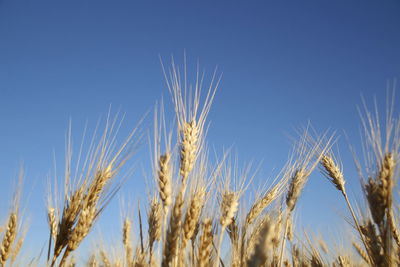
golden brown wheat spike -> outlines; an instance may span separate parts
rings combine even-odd
[[[368,256],[366,251],[356,242],[352,242],[352,244],[358,254],[366,263],[370,263],[369,256]]]
[[[205,190],[204,188],[199,188],[193,195],[190,200],[188,208],[186,212],[186,213],[183,225],[183,232],[182,249],[185,249],[187,243],[192,237],[194,233],[200,217],[201,209],[204,204]]]
[[[66,199],[66,204],[63,211],[62,217],[58,225],[57,237],[56,238],[52,263],[51,265],[53,266],[64,248],[67,246],[71,233],[73,226],[75,223],[82,207],[83,199],[83,195],[84,185],[80,185],[78,189],[72,194],[72,197]]]
[[[299,170],[296,170],[291,182],[290,181],[289,190],[286,199],[286,203],[289,210],[289,211],[293,211],[294,208],[303,188],[309,174],[306,170],[302,169],[297,169]]]
[[[387,206],[387,201],[386,195],[383,189],[377,181],[370,177],[365,185],[365,191],[369,206],[374,222],[378,225],[380,225],[384,219],[385,213]]]
[[[82,211],[80,212],[79,219],[77,223],[77,224],[73,230],[71,235],[68,241],[67,247],[62,258],[60,265],[62,266],[65,262],[72,251],[76,250],[80,243],[83,239],[89,232],[91,228],[97,212],[95,207],[84,207]]]
[[[87,267],[98,267],[97,258],[96,260],[96,255],[92,254],[89,258],[88,262],[87,263]]]
[[[220,222],[221,226],[226,227],[231,223],[234,217],[234,216],[238,209],[238,202],[239,198],[238,193],[234,192],[227,192],[222,195],[221,207],[221,211]]]
[[[204,267],[211,266],[211,257],[213,238],[212,226],[212,222],[211,218],[206,218],[203,223],[202,226],[202,233],[200,237],[200,242],[198,248],[198,266],[200,267]]]
[[[1,245],[0,250],[0,265],[4,266],[11,253],[11,249],[17,234],[17,215],[15,212],[11,212],[9,216],[9,217],[7,225]]]
[[[101,250],[100,253],[100,257],[104,267],[112,267],[111,261],[110,261],[109,257],[108,257],[106,252],[103,250]]]
[[[344,194],[345,194],[345,186],[344,188],[345,182],[344,177],[342,172],[338,165],[335,162],[331,156],[327,154],[324,154],[321,159],[321,163],[324,168],[326,173],[326,177],[334,184],[336,188]]]
[[[340,267],[349,267],[351,266],[348,257],[342,256],[339,255],[336,262],[338,263],[336,264]]]
[[[159,193],[161,199],[163,204],[165,213],[166,213],[168,208],[171,204],[171,185],[172,173],[170,163],[171,155],[168,153],[165,154],[160,156],[159,161],[158,179]]]
[[[81,242],[87,235],[91,229],[94,222],[99,213],[98,202],[100,198],[104,188],[113,175],[112,170],[111,163],[108,167],[103,170],[99,170],[97,171],[94,179],[90,185],[86,194],[82,200],[82,209],[78,216],[78,220],[74,228],[69,230],[70,231],[70,235],[67,242],[67,247],[62,258],[60,265],[64,265],[68,257],[71,252],[77,249],[77,248]]]
[[[388,215],[388,220],[389,226],[392,232],[393,237],[395,241],[399,248],[400,246],[400,233],[394,220],[393,211],[390,211]]]
[[[383,193],[386,197],[386,201],[389,209],[390,207],[391,209],[392,196],[393,180],[395,169],[396,164],[395,159],[392,153],[386,153],[381,164],[378,175],[378,179],[381,183]]]
[[[154,242],[159,241],[161,237],[162,223],[162,204],[155,198],[154,197],[150,204],[150,210],[148,214],[148,226],[149,246],[150,256],[149,261],[151,262],[152,255]]]
[[[361,232],[365,239],[365,241],[367,245],[367,253],[370,258],[374,266],[384,266],[385,263],[387,259],[385,259],[384,250],[382,242],[382,240],[378,234],[374,225],[369,219],[366,223],[360,226]]]
[[[260,266],[264,266],[266,263],[268,259],[269,250],[272,248],[272,241],[275,235],[273,232],[274,232],[274,225],[267,217],[263,222],[262,228],[259,233],[258,238],[257,236],[258,239],[255,246],[254,252],[250,257],[247,262],[247,266],[252,267]]]
[[[184,124],[181,135],[181,140],[180,163],[180,174],[183,180],[186,180],[189,174],[193,168],[199,148],[199,143],[198,145],[200,131],[196,122],[197,121],[193,119],[193,120]]]
[[[112,164],[110,163],[106,168],[102,169],[100,169],[96,172],[94,181],[91,184],[88,190],[88,192],[85,198],[86,203],[84,204],[88,207],[92,207],[96,205],[100,197],[102,192],[109,181],[114,175],[113,168]]]
[[[127,217],[124,221],[123,228],[123,237],[122,239],[125,251],[125,255],[126,261],[127,266],[131,266],[133,259],[133,253],[131,241],[130,235],[131,237],[131,222]]]
[[[255,202],[248,213],[246,217],[246,224],[249,225],[253,222],[266,207],[271,204],[271,202],[275,200],[280,194],[284,185],[286,184],[286,180],[285,182],[283,178],[279,183],[277,183],[274,187],[264,194],[264,196]]]
[[[220,205],[220,214],[221,212],[219,223],[220,221],[221,227],[219,235],[219,239],[217,249],[216,265],[218,265],[218,262],[222,243],[224,234],[226,227],[230,225],[231,224],[238,209],[239,201],[239,193],[237,192],[233,192],[227,191],[222,194],[222,199]]]
[[[56,240],[57,234],[57,219],[55,213],[55,209],[53,208],[49,208],[48,211],[47,217],[50,230],[51,239]]]
[[[167,267],[171,266],[172,262],[176,257],[178,252],[179,240],[181,228],[181,222],[182,212],[184,201],[183,199],[184,195],[184,191],[185,185],[182,183],[174,204],[170,218],[169,225],[164,246],[162,265],[163,267]]]
[[[16,243],[14,248],[12,252],[11,261],[14,262],[15,262],[16,259],[22,247],[23,243],[25,239],[25,235],[22,235],[18,240]]]
[[[175,65],[173,59],[168,74],[163,66],[163,69],[169,91],[170,91],[175,108],[178,124],[178,131],[180,139],[180,174],[184,182],[193,168],[196,158],[202,147],[205,121],[210,109],[218,85],[218,81],[214,86],[215,72],[212,78],[209,88],[202,105],[200,105],[202,84],[202,77],[199,81],[199,75],[196,76],[195,84],[191,93],[187,94],[189,89],[186,80],[186,68],[184,72],[183,82],[180,74],[180,70]]]

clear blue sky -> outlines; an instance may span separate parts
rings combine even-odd
[[[241,160],[263,162],[256,184],[282,166],[290,148],[289,135],[294,135],[294,128],[306,125],[309,119],[317,130],[334,129],[343,136],[344,129],[351,140],[358,140],[360,124],[356,106],[361,104],[361,93],[370,104],[374,96],[383,105],[387,81],[400,76],[400,3],[395,1],[33,1],[0,0],[0,198],[1,218],[5,217],[11,194],[10,188],[22,161],[26,169],[24,196],[22,203],[31,222],[27,245],[35,254],[46,241],[45,197],[46,177],[52,171],[54,150],[62,165],[65,132],[71,117],[78,137],[85,122],[93,128],[99,116],[106,114],[110,105],[126,113],[124,128],[130,129],[163,96],[169,100],[159,60],[160,55],[167,64],[172,53],[180,63],[185,49],[190,67],[194,67],[198,59],[209,75],[217,64],[223,76],[210,116],[211,125],[208,135],[208,142],[219,151],[233,144]],[[341,221],[336,214],[344,205],[336,191],[321,175],[313,175],[301,200],[298,216],[304,226],[327,231],[328,226]],[[128,181],[122,195],[133,200],[144,199],[141,164],[147,166],[147,146],[143,143],[143,150],[135,158],[138,165],[137,175]],[[118,202],[116,198],[99,223],[101,231],[118,233],[120,224]],[[339,142],[345,169],[350,173],[348,185],[357,192],[358,184],[345,139]],[[141,126],[146,130],[151,124],[150,118]]]

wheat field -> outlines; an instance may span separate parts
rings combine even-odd
[[[339,155],[333,151],[337,135],[326,132],[317,135],[308,125],[300,132],[287,162],[283,162],[278,176],[250,203],[245,204],[252,174],[248,167],[238,168],[239,163],[229,150],[221,154],[217,161],[210,161],[210,149],[207,145],[208,117],[219,83],[219,77],[215,74],[210,85],[204,86],[201,77],[187,85],[186,77],[174,64],[164,72],[175,112],[176,123],[171,125],[165,118],[163,103],[158,104],[154,112],[154,129],[150,135],[151,159],[150,193],[145,204],[146,210],[139,210],[137,219],[122,213],[120,220],[115,220],[115,227],[120,229],[120,248],[115,254],[110,244],[103,244],[102,249],[92,249],[89,254],[80,252],[80,245],[91,233],[94,226],[111,200],[117,197],[128,178],[122,174],[139,143],[140,135],[137,128],[120,143],[116,139],[120,122],[117,116],[109,116],[99,138],[93,138],[89,145],[81,147],[78,160],[72,160],[71,132],[68,134],[65,157],[65,173],[62,185],[51,180],[47,197],[47,219],[44,215],[41,222],[48,225],[46,249],[28,262],[30,266],[82,266],[76,259],[85,259],[87,266],[197,266],[201,267],[246,266],[400,266],[400,234],[398,226],[397,180],[399,176],[400,118],[394,113],[393,96],[389,98],[385,120],[381,121],[375,110],[362,112],[362,119],[364,152],[359,156],[366,160],[356,162],[365,205],[351,202],[346,185],[346,174],[343,170]],[[296,205],[312,172],[321,172],[337,191],[337,204],[346,206],[349,216],[347,221],[351,233],[342,236],[350,249],[342,249],[320,240],[306,240],[295,226]],[[27,262],[20,250],[23,246],[27,227],[20,204],[23,193],[17,189],[6,219],[1,225],[0,266],[21,266]],[[139,229],[139,238],[133,239],[133,229]],[[23,173],[19,178],[23,184]]]

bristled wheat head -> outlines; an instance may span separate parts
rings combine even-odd
[[[112,121],[108,116],[106,123],[105,129],[97,144],[96,133],[86,153],[86,158],[82,164],[76,163],[76,170],[73,177],[71,172],[72,158],[71,130],[69,133],[64,184],[64,202],[62,208],[62,212],[56,212],[62,216],[59,219],[58,228],[51,262],[51,266],[55,265],[58,258],[64,249],[64,254],[59,265],[62,266],[66,264],[69,254],[77,248],[83,239],[87,236],[98,217],[115,193],[120,187],[112,183],[114,179],[128,159],[132,156],[132,152],[136,142],[132,141],[135,133],[134,129],[120,146],[116,145],[116,132],[114,128],[118,119],[116,115]],[[83,153],[81,149],[80,154]]]
[[[205,188],[200,188],[193,194],[190,200],[189,205],[187,209],[183,225],[183,232],[182,249],[186,248],[187,242],[191,239],[194,234],[197,225],[200,218],[201,209],[204,204],[205,190]]]
[[[219,81],[214,84],[215,76],[215,71],[211,81],[208,91],[202,105],[200,103],[201,98],[202,82],[203,78],[200,78],[197,70],[196,80],[194,85],[193,92],[187,95],[190,86],[187,85],[187,72],[185,68],[184,73],[184,77],[181,77],[179,68],[176,67],[173,58],[172,60],[171,68],[167,72],[163,66],[163,68],[165,79],[169,90],[172,96],[178,123],[178,131],[180,138],[180,174],[184,182],[188,177],[193,168],[194,164],[203,144],[205,122],[211,106]]]
[[[249,225],[253,223],[253,222],[262,212],[265,209],[276,199],[280,196],[284,189],[286,185],[287,181],[286,181],[283,176],[282,179],[259,199],[257,199],[250,209],[246,216],[246,224]]]
[[[328,154],[324,154],[321,159],[321,163],[323,167],[325,170],[325,175],[335,186],[338,190],[345,194],[345,189],[344,184],[345,186],[345,180],[342,172],[340,168],[335,162],[333,158],[333,157]]]
[[[153,198],[150,204],[150,209],[148,215],[148,224],[149,228],[148,230],[150,251],[152,251],[153,245],[155,241],[159,241],[161,237],[162,223],[162,204],[155,198]]]
[[[127,266],[131,266],[133,259],[133,250],[130,235],[131,237],[131,223],[130,219],[126,218],[123,223],[122,240],[125,251],[125,255],[126,261]]]
[[[17,215],[15,212],[11,212],[9,216],[7,225],[1,245],[0,250],[0,264],[2,267],[10,256],[11,252],[11,249],[15,240],[17,233]]]
[[[171,185],[172,173],[170,163],[171,156],[170,152],[160,156],[159,161],[158,179],[159,193],[161,199],[164,207],[164,212],[165,214],[172,201],[171,198]]]
[[[171,211],[170,219],[163,251],[163,255],[162,266],[165,267],[169,267],[174,259],[177,255],[178,251],[180,234],[182,222],[181,223],[182,212],[184,201],[184,185],[181,185],[181,188],[180,188]]]
[[[203,223],[202,226],[202,233],[200,237],[200,241],[198,249],[198,266],[201,267],[211,266],[210,260],[211,260],[212,245],[213,241],[212,222],[211,218],[206,218]]]

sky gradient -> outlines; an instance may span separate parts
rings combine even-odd
[[[310,122],[317,131],[336,130],[340,137],[338,144],[345,169],[348,173],[349,192],[357,192],[359,187],[346,137],[357,146],[359,142],[360,121],[357,106],[362,105],[361,96],[371,105],[376,98],[382,112],[385,108],[386,89],[400,74],[400,3],[396,1],[142,1],[22,1],[0,0],[0,213],[0,219],[4,221],[12,194],[12,186],[21,163],[25,166],[24,194],[22,204],[31,223],[26,246],[36,256],[39,245],[44,245],[47,239],[45,212],[47,177],[52,173],[54,156],[59,166],[63,164],[65,134],[70,118],[77,143],[86,121],[89,131],[93,129],[100,116],[105,116],[111,104],[113,110],[125,113],[122,135],[135,126],[145,113],[153,110],[154,104],[163,97],[168,113],[173,112],[161,67],[160,56],[167,67],[172,54],[180,65],[185,51],[189,69],[194,70],[198,61],[209,78],[217,65],[217,73],[223,76],[209,116],[210,127],[207,138],[209,145],[218,152],[233,145],[241,163],[253,161],[261,166],[254,183],[261,184],[284,164],[291,146],[290,136],[295,136],[295,130]],[[338,230],[331,226],[343,222],[336,214],[344,214],[344,204],[335,190],[322,175],[317,173],[312,176],[301,199],[297,217],[303,226],[334,233]],[[137,166],[135,174],[121,191],[121,195],[135,203],[137,199],[146,200],[142,169],[148,169],[148,146],[145,139],[133,160]],[[99,222],[98,230],[120,234],[119,201],[117,196]],[[140,127],[145,133],[152,125],[150,114]],[[396,103],[400,100],[397,92]],[[400,111],[397,105],[394,112]]]

